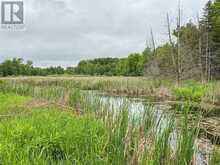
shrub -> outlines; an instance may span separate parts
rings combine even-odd
[[[206,86],[198,85],[191,85],[193,86],[189,86],[177,88],[174,89],[174,94],[177,100],[190,101],[200,102],[205,95],[207,91],[207,87]]]

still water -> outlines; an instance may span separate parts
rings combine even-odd
[[[130,98],[124,97],[117,97],[98,95],[96,93],[96,97],[100,97],[99,98],[103,104],[108,104],[108,108],[109,107],[114,110],[120,110],[125,104],[129,110],[129,112],[130,116],[135,117],[139,117],[147,110],[152,110],[156,114],[158,122],[160,126],[158,127],[160,131],[168,125],[166,124],[170,121],[172,114],[175,112],[171,110],[172,107],[167,104],[160,102],[162,103],[152,103],[145,99]],[[211,147],[211,142],[207,139],[197,139],[196,143],[197,143],[195,146],[197,151],[195,160],[197,165],[207,165],[208,163],[208,159],[209,155],[208,154]],[[173,131],[173,132],[170,139],[170,144],[173,151],[175,152],[175,151],[177,147],[177,129]],[[150,106],[151,108],[146,108]],[[91,97],[94,97],[94,93],[93,96]]]

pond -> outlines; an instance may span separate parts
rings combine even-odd
[[[158,123],[160,124],[159,131],[163,130],[166,126],[171,117],[174,112],[173,110],[172,112],[172,106],[162,102],[154,103],[156,102],[152,103],[153,102],[146,100],[148,99],[133,98],[114,96],[114,97],[96,93],[95,95],[100,99],[102,103],[107,104],[112,109],[116,110],[120,110],[126,102],[126,106],[128,107],[130,116],[135,117],[141,116],[146,109],[150,109],[145,107],[150,106],[151,106],[150,111],[151,109],[156,114]],[[196,146],[197,153],[196,151],[195,161],[197,165],[206,165],[208,164],[209,156],[210,151],[212,147],[211,141],[209,139],[205,138],[198,138],[196,141]],[[178,129],[176,128],[173,132],[170,139],[170,144],[173,151],[175,152],[175,151],[177,147],[177,135]],[[178,122],[178,115],[176,115],[176,119]]]

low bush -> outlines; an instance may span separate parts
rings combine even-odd
[[[206,95],[207,91],[207,87],[202,85],[187,85],[187,86],[176,88],[174,90],[174,94],[177,100],[190,101],[200,102],[205,95]]]

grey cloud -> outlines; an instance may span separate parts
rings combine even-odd
[[[82,59],[111,56],[114,57],[123,57],[132,52],[139,52],[144,49],[146,40],[148,36],[150,25],[153,28],[157,44],[165,42],[167,38],[166,34],[166,21],[165,16],[168,11],[171,15],[175,15],[177,7],[178,0],[168,0],[170,1],[161,0],[91,0],[25,0],[26,31],[22,32],[0,32],[0,61],[13,57],[22,57],[27,60],[33,60],[36,66],[60,65],[64,66],[75,65]],[[185,21],[200,12],[206,1],[207,0],[182,0],[183,16]],[[173,25],[175,22],[175,17],[172,17]]]

